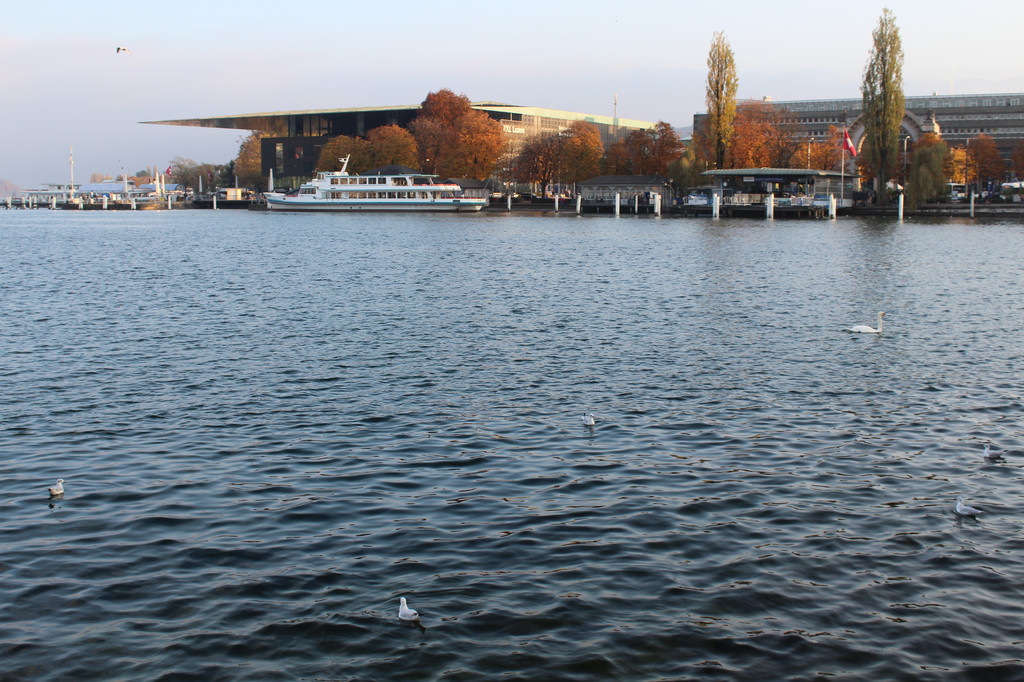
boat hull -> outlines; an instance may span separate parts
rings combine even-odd
[[[306,200],[266,196],[267,205],[270,210],[299,211],[323,211],[416,212],[476,212],[482,210],[487,203],[487,199],[445,199],[433,201],[371,200]]]

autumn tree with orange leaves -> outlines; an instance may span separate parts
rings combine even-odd
[[[414,167],[418,164],[418,148],[414,137],[407,129],[392,124],[375,128],[369,131],[366,137],[367,141],[371,167],[375,168],[395,164]]]
[[[993,138],[986,134],[980,134],[970,140],[968,148],[977,181],[985,182],[990,180],[997,183],[1002,183],[1005,168],[1005,164]]]
[[[559,158],[561,142],[557,134],[542,136],[537,136],[525,142],[512,163],[511,170],[511,176],[516,182],[531,183],[535,182],[540,184],[542,197],[546,193],[547,187],[557,177],[559,166]]]
[[[592,177],[597,173],[602,147],[598,130],[593,125],[578,120],[559,133],[532,138],[525,143],[513,162],[511,172],[512,178],[519,182],[536,182],[541,184],[542,194],[546,194],[547,186],[554,181],[573,183]]]
[[[627,175],[633,172],[630,150],[628,149],[624,139],[620,139],[606,147],[604,158],[603,156],[600,166],[600,171],[602,175]]]
[[[1024,139],[1016,144],[1012,153],[1011,164],[1011,168],[1017,179],[1024,178]]]
[[[462,177],[484,179],[491,175],[504,151],[504,138],[500,124],[483,112],[473,109],[469,99],[464,95],[455,95],[449,88],[428,94],[417,117],[409,126],[418,145],[421,170],[425,172],[448,177]]]
[[[793,157],[791,167],[796,168],[812,168],[816,170],[838,170],[843,161],[843,129],[835,126],[828,126],[828,134],[823,137],[813,137],[804,140]],[[810,160],[808,161],[808,149],[810,153]]]
[[[729,152],[729,165],[734,168],[752,168],[765,167],[782,168],[789,167],[791,159],[800,146],[796,133],[796,129],[791,112],[784,108],[761,101],[750,101],[738,105],[734,126],[735,130]]]
[[[680,157],[683,150],[682,142],[670,124],[660,120],[653,129],[633,130],[623,140],[625,148],[629,156],[632,173],[639,175],[652,175],[669,176],[669,166]]]
[[[329,140],[321,150],[315,170],[318,172],[323,171],[339,171],[342,167],[342,159],[349,157],[346,167],[346,171],[351,174],[356,174],[370,170],[373,166],[370,155],[370,149],[367,140],[362,138],[339,135]]]
[[[603,150],[599,131],[595,126],[584,121],[574,121],[562,135],[562,144],[560,168],[560,179],[568,183],[574,183],[594,177],[598,174]]]

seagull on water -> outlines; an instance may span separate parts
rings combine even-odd
[[[883,325],[884,312],[879,312],[877,316],[877,328],[873,328],[867,325],[857,325],[852,327],[847,331],[859,333],[881,334]]]
[[[983,510],[978,508],[972,507],[964,504],[962,497],[957,497],[956,499],[955,514],[962,516],[975,516],[983,513]]]
[[[399,617],[401,620],[414,621],[419,619],[419,615],[417,611],[408,607],[407,602],[405,597],[401,597],[400,600]]]
[[[61,496],[64,492],[63,484],[64,480],[59,478],[56,482],[55,486],[47,488],[51,497]]]
[[[594,426],[596,422],[595,417],[593,413],[583,413],[581,417],[583,424],[587,426]]]
[[[133,53],[127,48],[118,46],[116,49],[115,54],[119,54],[119,53],[123,52],[129,55],[129,56]]]
[[[1005,460],[999,452],[991,452],[990,444],[986,443],[983,455],[985,462],[989,463],[993,463],[1001,461]]]

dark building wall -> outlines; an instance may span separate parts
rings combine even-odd
[[[261,167],[266,177],[273,168],[276,186],[291,185],[298,185],[288,180],[295,178],[307,178],[313,175],[320,152],[329,139],[326,135],[321,137],[281,137],[265,138],[261,140]]]

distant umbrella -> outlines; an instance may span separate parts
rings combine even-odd
[[[116,47],[116,51],[115,54],[118,54],[122,52],[126,53],[131,56],[131,52],[128,48],[120,47]]]

